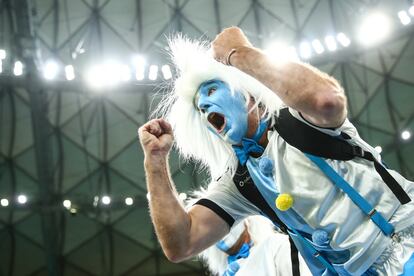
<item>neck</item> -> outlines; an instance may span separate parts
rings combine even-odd
[[[237,254],[244,243],[248,243],[251,241],[249,233],[246,227],[245,229],[239,238],[233,246],[226,251],[227,254],[231,256],[232,255]]]

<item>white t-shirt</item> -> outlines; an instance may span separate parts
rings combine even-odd
[[[237,260],[240,266],[240,267],[236,274],[238,276],[250,276],[254,275],[259,276],[287,276],[292,275],[292,267],[290,257],[290,246],[287,235],[279,234],[270,235],[270,236],[257,245],[253,245],[250,250],[249,256],[246,258]],[[299,268],[301,276],[305,276],[312,275],[301,256],[299,256]]]
[[[268,132],[269,142],[263,154],[259,159],[250,157],[247,165],[251,175],[257,168],[257,163],[262,158],[268,158],[274,161],[273,179],[275,192],[291,194],[295,202],[288,212],[283,213],[275,208],[274,204],[277,194],[267,191],[265,183],[255,183],[270,206],[278,212],[279,217],[285,217],[296,225],[292,226],[311,235],[314,230],[323,230],[328,232],[330,239],[329,244],[330,248],[336,251],[344,251],[349,253],[349,257],[338,265],[348,273],[358,275],[366,271],[391,243],[391,238],[384,235],[378,227],[352,202],[350,198],[335,186],[302,152],[288,144],[284,140],[276,131]],[[414,201],[401,206],[399,202],[383,181],[375,169],[373,162],[360,158],[355,158],[349,161],[342,161],[326,159],[327,163],[341,176],[385,218],[394,226],[396,233],[414,224]],[[260,210],[240,194],[232,179],[233,172],[227,171],[220,179],[211,184],[206,200],[211,202],[212,210],[219,214],[229,222],[241,220],[249,215],[260,214]],[[358,145],[366,151],[370,151],[378,160],[380,156],[375,150],[360,138],[354,126],[347,120],[338,128],[334,130],[319,128],[308,123],[294,110],[290,110],[293,116],[317,129],[330,135],[336,136],[343,132],[350,136],[349,142]],[[390,174],[397,180],[405,191],[414,199],[414,183],[405,179],[397,172],[389,170]],[[216,209],[222,209],[218,213]]]

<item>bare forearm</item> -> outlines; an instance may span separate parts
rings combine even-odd
[[[315,68],[305,64],[293,62],[279,63],[270,60],[263,52],[256,48],[250,47],[240,47],[231,57],[231,64],[246,73],[252,76],[261,82],[277,94],[285,104],[309,116],[323,126],[332,126],[341,124],[346,116],[346,100],[342,88],[335,79],[322,72]]]
[[[182,258],[182,256],[188,249],[188,244],[190,232],[190,220],[189,216],[185,211],[180,201],[178,200],[177,193],[168,172],[168,165],[166,160],[163,160],[155,166],[150,162],[145,161],[145,165],[147,180],[147,186],[150,196],[149,204],[151,216],[158,238],[166,256],[173,261]]]

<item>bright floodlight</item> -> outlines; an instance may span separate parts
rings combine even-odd
[[[301,57],[305,59],[306,59],[310,58],[312,54],[312,50],[310,44],[306,41],[302,41],[299,47],[299,52]]]
[[[128,197],[126,198],[125,199],[125,204],[129,206],[133,204],[134,200],[133,202],[133,198],[129,197]]]
[[[275,41],[270,44],[266,47],[265,52],[273,61],[281,63],[291,60],[297,60],[298,58],[296,51],[294,47],[289,47],[286,43],[279,41]]]
[[[68,209],[71,207],[71,201],[66,199],[66,200],[63,201],[63,206]]]
[[[140,55],[135,55],[137,56],[134,56],[132,61],[135,69],[135,75],[136,79],[140,81],[144,79],[145,77],[145,71],[146,61],[144,57]]]
[[[374,149],[379,153],[383,152],[382,151],[382,147],[380,146],[376,146]]]
[[[125,82],[130,80],[131,78],[131,71],[129,67],[127,65],[123,64],[124,65],[120,65],[120,79]]]
[[[403,140],[407,140],[410,139],[411,135],[411,132],[407,130],[405,130],[401,133],[401,137]]]
[[[156,65],[151,65],[149,69],[149,73],[148,78],[153,81],[157,79],[158,71],[158,66]]]
[[[6,58],[6,51],[4,49],[0,49],[0,60],[2,60]]]
[[[65,66],[65,76],[68,81],[70,81],[74,79],[75,79],[75,75],[74,68],[72,65],[69,65]]]
[[[312,46],[314,50],[317,54],[320,54],[324,52],[325,50],[322,44],[319,39],[314,39],[312,42]]]
[[[409,16],[406,11],[400,11],[399,13],[398,11],[398,16],[400,20],[401,24],[406,25],[407,25],[411,22],[411,18]]]
[[[358,37],[360,42],[365,45],[368,46],[375,44],[385,39],[389,35],[390,31],[390,27],[391,27],[389,18],[383,14],[379,13],[375,13],[366,18],[362,24],[360,28]]]
[[[23,66],[22,62],[18,61],[16,61],[14,65],[13,71],[14,75],[19,76],[23,74]]]
[[[111,200],[112,199],[108,196],[103,196],[101,199],[102,203],[105,205],[106,205],[110,204]]]
[[[414,16],[414,5],[413,5],[408,9],[410,10],[408,10],[411,16]]]
[[[337,34],[337,39],[340,44],[344,47],[348,47],[349,46],[351,42],[350,39],[343,33],[341,32]]]
[[[171,70],[169,65],[163,65],[161,68],[162,73],[165,80],[171,79],[172,75]]]
[[[6,207],[10,204],[9,203],[8,199],[4,198],[0,200],[0,202],[1,206]]]
[[[43,72],[45,79],[50,80],[54,79],[57,76],[59,67],[58,68],[58,64],[55,62],[56,61],[50,60],[46,62]]]
[[[24,195],[19,195],[17,198],[18,203],[23,204],[25,204],[27,201],[27,197]]]
[[[325,38],[325,42],[328,50],[331,51],[335,51],[337,48],[337,46],[335,38],[332,36],[326,36]]]
[[[86,75],[86,79],[89,85],[95,88],[99,88],[104,86],[105,84],[104,74],[104,70],[102,66],[100,65],[94,65],[96,66],[92,66],[88,71]]]

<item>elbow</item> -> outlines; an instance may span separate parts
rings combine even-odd
[[[181,250],[178,248],[174,248],[172,249],[164,249],[164,253],[166,257],[170,262],[175,263],[179,263],[188,259],[192,257],[193,255],[188,251],[186,251],[182,249]]]
[[[341,125],[344,121],[347,115],[346,98],[344,94],[342,89],[340,87],[335,89],[321,95],[317,101],[317,109],[321,117],[321,120],[326,127],[337,127]]]

